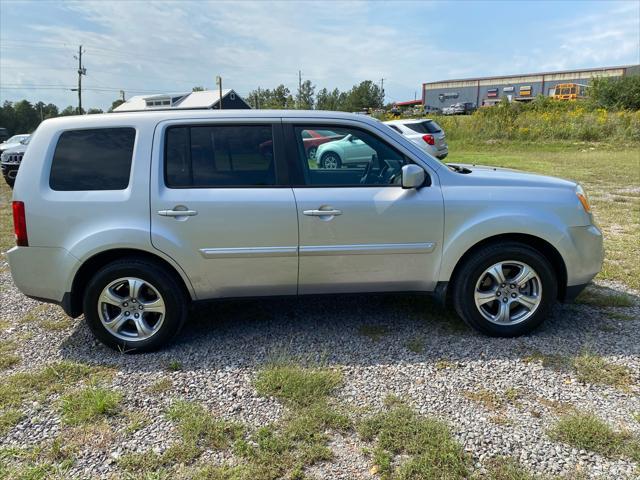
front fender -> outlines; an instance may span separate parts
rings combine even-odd
[[[457,225],[447,225],[445,220],[445,235],[443,245],[443,252],[442,263],[439,276],[439,281],[449,281],[456,266],[465,253],[477,244],[490,238],[508,234],[523,234],[539,238],[552,245],[560,254],[564,261],[565,265],[569,265],[571,259],[572,241],[568,226],[559,219],[549,216],[541,219],[529,214],[516,212],[498,213],[491,216],[473,217]]]

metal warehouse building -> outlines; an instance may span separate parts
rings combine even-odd
[[[556,85],[563,83],[588,84],[592,77],[617,77],[635,74],[640,74],[640,65],[629,65],[625,66],[537,73],[491,77],[473,78],[423,83],[423,104],[427,106],[441,108],[450,106],[456,103],[471,102],[479,106],[490,104],[505,97],[511,101],[526,101],[531,100],[540,94],[549,95],[553,93]]]

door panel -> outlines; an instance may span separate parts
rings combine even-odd
[[[293,188],[297,202],[300,236],[299,263],[299,294],[318,293],[378,291],[433,291],[439,266],[443,221],[442,198],[438,187],[427,187],[417,190],[406,190],[399,187],[372,186],[368,187],[349,187]],[[338,209],[342,214],[331,216],[309,216],[304,211]]]
[[[198,299],[242,296],[295,294],[297,290],[298,260],[297,256],[298,232],[295,203],[292,189],[286,186],[212,186],[208,188],[206,184],[272,181],[272,147],[275,154],[275,160],[279,157],[277,141],[249,135],[236,135],[243,127],[230,121],[222,125],[235,127],[220,134],[220,130],[207,131],[207,126],[220,127],[219,123],[186,127],[186,123],[159,126],[160,131],[155,145],[151,178],[151,238],[153,246],[172,257],[184,270],[192,282]],[[163,166],[164,138],[172,129],[177,131],[175,137],[180,138],[166,148],[167,154],[177,158],[165,182]],[[182,135],[181,127],[199,130]],[[164,183],[173,181],[174,188],[168,188]],[[254,141],[255,148],[246,143]],[[198,188],[188,186],[198,184]]]

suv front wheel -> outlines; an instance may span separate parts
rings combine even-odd
[[[86,288],[84,300],[84,312],[88,325],[96,337],[107,346],[127,352],[134,351],[150,351],[160,348],[170,341],[179,331],[187,316],[187,300],[183,290],[174,277],[157,264],[143,259],[132,258],[120,260],[107,265],[97,272]]]
[[[453,287],[453,301],[455,309],[467,324],[485,334],[501,337],[512,337],[528,333],[538,326],[548,315],[557,295],[557,280],[552,267],[547,259],[538,251],[524,244],[509,242],[508,243],[489,245],[473,253],[457,272]]]

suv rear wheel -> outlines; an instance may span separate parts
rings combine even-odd
[[[468,258],[457,273],[453,288],[453,301],[455,309],[467,324],[485,334],[501,337],[512,337],[528,333],[538,326],[547,316],[557,296],[557,281],[552,267],[547,259],[536,250],[526,245],[514,242],[485,246]]]
[[[120,260],[107,265],[97,272],[90,281],[85,291],[84,306],[85,317],[91,330],[100,341],[109,347],[126,351],[150,351],[160,348],[170,341],[179,331],[187,316],[187,300],[182,288],[173,276],[160,266],[147,260],[133,258]]]

